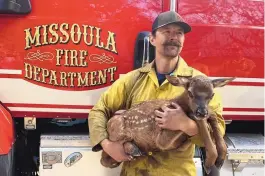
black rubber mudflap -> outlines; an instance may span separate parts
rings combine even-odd
[[[14,154],[13,147],[8,154],[4,155],[0,155],[0,176],[14,176],[15,171],[14,160]]]

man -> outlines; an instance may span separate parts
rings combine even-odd
[[[157,111],[156,115],[161,118],[156,118],[159,126],[165,129],[178,130],[182,130],[189,136],[192,143],[185,152],[178,152],[174,150],[156,153],[150,156],[139,157],[134,160],[124,152],[122,144],[108,140],[108,135],[106,131],[106,124],[108,119],[117,111],[146,100],[167,98],[168,99],[179,95],[185,90],[181,87],[176,87],[170,84],[165,78],[165,74],[172,74],[186,76],[194,76],[202,73],[188,66],[183,59],[179,55],[182,50],[186,33],[191,31],[191,27],[186,23],[182,19],[176,12],[169,11],[160,14],[155,20],[152,27],[152,33],[150,36],[150,42],[155,48],[155,58],[153,62],[143,67],[128,73],[124,76],[116,81],[107,91],[103,93],[99,101],[90,112],[89,119],[89,126],[92,144],[94,144],[93,151],[97,151],[103,148],[108,154],[118,161],[124,161],[121,175],[134,176],[196,176],[196,169],[193,160],[195,145],[203,146],[200,137],[198,133],[198,129],[195,122],[189,119],[184,113],[180,107],[176,105],[174,109],[165,109],[163,112]],[[219,126],[223,136],[225,131],[225,124],[221,114],[222,112],[221,100],[219,94],[216,93],[209,105],[215,110],[218,117]],[[138,73],[141,73],[138,79],[134,79]],[[134,84],[133,90],[129,87]],[[132,83],[133,79],[138,81]]]

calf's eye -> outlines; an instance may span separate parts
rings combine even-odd
[[[194,97],[191,91],[188,91],[188,94],[190,98],[193,98]]]

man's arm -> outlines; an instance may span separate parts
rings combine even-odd
[[[121,78],[117,80],[116,80],[109,89],[102,94],[99,100],[89,113],[89,118],[88,118],[90,137],[91,142],[93,146],[92,150],[94,151],[98,151],[102,149],[102,147],[100,144],[103,140],[108,138],[108,135],[106,127],[107,122],[110,117],[118,110],[124,106],[124,101],[126,98],[126,93],[125,88],[126,90],[125,84],[126,86],[125,78]]]
[[[220,95],[219,93],[215,91],[215,94],[213,98],[210,102],[209,106],[213,111],[216,115],[216,116],[218,123],[219,128],[222,136],[226,135],[225,134],[225,130],[226,128],[224,119],[222,115],[223,108],[222,104],[222,100]],[[191,137],[190,138],[191,142],[201,147],[204,147],[203,141],[202,140],[198,132],[197,134]],[[195,126],[191,125],[189,131],[193,132],[197,130],[193,128],[199,128],[197,127],[193,127]],[[212,130],[210,125],[208,123],[208,128],[210,132]]]

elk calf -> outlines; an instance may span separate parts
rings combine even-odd
[[[149,152],[160,151],[175,149],[179,151],[183,151],[191,144],[186,134],[181,131],[172,131],[164,129],[160,129],[156,124],[154,110],[162,110],[161,107],[165,105],[170,107],[172,102],[176,103],[183,109],[185,113],[197,123],[201,137],[205,146],[206,152],[205,169],[208,174],[210,171],[210,167],[215,164],[219,169],[221,167],[225,159],[226,153],[226,145],[219,129],[217,119],[215,113],[212,112],[208,105],[214,94],[214,88],[219,87],[223,87],[235,78],[209,80],[206,76],[201,76],[189,77],[183,77],[167,76],[167,80],[174,86],[183,86],[186,90],[178,97],[173,97],[169,100],[154,100],[146,101],[134,106],[118,115],[114,115],[107,123],[107,128],[109,136],[109,140],[122,142],[124,144],[125,152],[133,156],[140,156]],[[103,151],[101,161],[102,166],[113,168],[117,167],[120,163],[116,161]],[[211,127],[214,139],[213,141],[207,126],[207,121]]]

